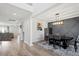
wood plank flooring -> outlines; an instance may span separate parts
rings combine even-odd
[[[24,42],[19,40],[14,39],[11,41],[0,41],[0,56],[57,56],[57,54],[53,52],[52,53],[49,51],[36,45],[35,45],[31,47],[30,47],[25,43]]]

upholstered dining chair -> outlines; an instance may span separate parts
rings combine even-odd
[[[76,39],[74,44],[75,52],[77,51],[79,43],[79,34],[77,38],[78,39]]]

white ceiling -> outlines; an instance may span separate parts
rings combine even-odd
[[[51,4],[53,3],[32,3],[32,5],[31,6],[27,6],[27,2],[26,4],[24,3],[12,3],[6,4],[8,3],[3,3],[1,4],[0,2],[0,22],[11,24],[17,24],[22,22],[23,20],[24,22],[24,19],[28,18],[31,13],[31,12],[28,11],[33,11],[33,16],[37,16],[36,17],[40,14],[46,11],[52,7],[56,6],[57,5],[59,4],[55,3]],[[10,20],[17,20],[15,21],[8,21]],[[16,13],[16,15],[12,15],[15,13]],[[32,10],[32,8],[33,8],[33,9]]]
[[[30,12],[33,12],[33,8],[30,4],[29,6],[29,3],[8,3],[12,5],[20,8],[26,10]]]
[[[41,13],[46,11],[52,7],[56,6],[58,4],[56,3],[33,3],[32,5],[34,10],[33,15],[34,16],[35,16]]]
[[[39,5],[39,7],[36,7],[36,9],[37,11],[36,12],[40,12],[38,14],[34,15],[35,18],[38,18],[42,20],[45,20],[46,21],[47,20],[47,21],[55,21],[56,19],[55,18],[57,17],[55,15],[57,13],[61,14],[59,16],[60,17],[60,20],[67,19],[68,18],[76,17],[79,16],[79,3],[60,3],[60,4],[59,3],[55,3],[55,4],[46,4],[46,5],[49,5],[49,6],[45,6],[45,2],[44,5],[43,4],[37,4],[37,6]],[[43,10],[43,11],[40,11],[40,10]],[[47,9],[46,7],[48,7]],[[43,5],[43,6],[42,5]],[[45,8],[46,8],[46,9]]]
[[[0,3],[0,22],[2,22],[10,24],[19,24],[20,23],[29,17],[30,13],[29,11],[19,8],[9,4],[5,3]],[[8,21],[10,20],[17,20],[15,21]],[[16,15],[14,15],[12,14],[16,13]]]
[[[74,4],[76,3],[32,3],[32,7],[31,5],[32,8],[30,8],[30,11],[32,11],[33,9],[33,17],[38,18],[42,20],[43,20],[47,21],[45,20],[50,21],[48,20],[52,21],[55,21],[55,14],[58,13],[60,14],[60,18],[61,20],[64,19],[71,17],[79,16],[79,4],[78,3]],[[8,23],[12,24],[16,24],[20,23],[26,19],[28,18],[31,13],[31,12],[30,13],[29,10],[29,9],[25,7],[26,8],[22,7],[26,5],[24,4],[19,3],[21,4],[16,3],[18,4],[13,4],[9,3],[11,4],[4,3],[0,3],[0,22]],[[15,21],[7,21],[9,20],[17,20]],[[16,15],[13,15],[13,13],[16,13]],[[22,8],[19,8],[20,7]]]

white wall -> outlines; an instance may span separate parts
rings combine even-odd
[[[32,19],[28,18],[30,19],[26,19],[23,24],[24,37],[24,42],[31,46],[32,45],[31,42],[31,21],[30,20]]]
[[[32,42],[41,41],[39,40],[44,40],[44,28],[48,27],[47,26],[47,21],[43,21],[39,19],[32,18]],[[42,23],[42,31],[37,30],[37,22],[38,22],[41,21]]]
[[[31,18],[27,19],[26,19],[23,24],[24,37],[24,42],[28,44],[30,46],[32,46],[32,43],[35,42],[42,40],[44,40],[44,28],[48,27],[47,26],[47,21],[43,21],[39,19]],[[37,22],[40,21],[42,22],[42,31],[38,31],[37,28]]]

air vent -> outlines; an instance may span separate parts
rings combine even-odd
[[[31,6],[32,6],[32,3],[26,3]]]
[[[7,20],[10,21],[15,21],[17,20],[11,19]]]

